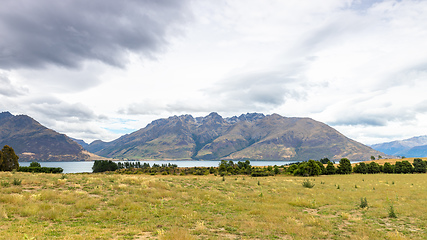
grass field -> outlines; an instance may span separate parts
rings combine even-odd
[[[285,176],[254,178],[246,176],[231,176],[223,178],[218,176],[163,176],[103,174],[43,174],[0,172],[0,239],[314,239],[427,239],[427,174],[409,174],[405,175],[389,174],[363,175],[359,174],[323,176],[308,178]],[[303,181],[308,179],[315,184],[313,188],[306,188],[302,186]],[[368,206],[361,209],[361,198],[366,198]],[[390,217],[393,212],[397,217]]]

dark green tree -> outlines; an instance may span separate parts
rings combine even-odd
[[[412,164],[408,161],[404,160],[406,161],[402,161],[402,173],[411,173],[413,172],[413,168]]]
[[[114,162],[110,160],[95,160],[94,164],[92,168],[92,169],[94,173],[99,172],[114,171],[118,169],[118,165]]]
[[[294,171],[294,175],[305,176],[315,176],[320,175],[322,171],[318,164],[314,160],[310,160],[307,162],[303,162],[299,164],[297,169]]]
[[[321,170],[320,175],[325,175],[326,173],[326,169],[324,165],[319,161],[315,161],[318,166],[319,166]]]
[[[368,167],[368,173],[373,173],[371,174],[380,173],[380,168],[379,164],[375,162],[372,162],[367,165]]]
[[[39,167],[40,169],[41,165],[41,164],[37,162],[31,162],[29,167]]]
[[[402,169],[403,165],[401,161],[396,161],[394,167],[394,173],[402,173]]]
[[[334,165],[331,161],[328,161],[326,169],[326,174],[328,175],[332,175],[336,173],[336,169]]]
[[[1,151],[2,152],[1,156],[2,162],[0,159],[1,164],[0,165],[0,171],[11,171],[19,168],[18,158],[19,160],[19,158],[15,153],[13,149],[7,145],[5,145]]]
[[[364,174],[368,173],[368,169],[367,165],[363,162],[358,163],[360,164],[356,164],[356,165],[353,169],[354,172],[356,173],[360,173]]]
[[[350,174],[352,171],[352,167],[350,162],[349,159],[345,158],[342,158],[339,163],[337,171],[338,174]]]
[[[427,169],[426,162],[421,159],[417,158],[416,160],[415,158],[413,164],[414,168],[414,172],[419,173],[426,173],[427,171]]]
[[[383,170],[384,173],[392,173],[394,172],[394,168],[393,167],[390,163],[386,162],[384,165]]]
[[[328,164],[328,163],[330,160],[329,159],[325,157],[325,158],[320,159],[320,162],[323,164]]]

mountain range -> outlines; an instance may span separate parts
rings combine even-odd
[[[396,156],[415,157],[427,157],[427,135],[422,136],[414,137],[407,139],[394,141],[390,142],[382,143],[371,145],[372,148],[390,155]]]
[[[25,115],[19,115],[15,116],[8,112],[2,112],[0,115],[0,148],[7,144],[14,149],[16,154],[19,156],[19,161],[78,161],[91,160],[93,155],[85,150],[78,144],[65,135],[56,132],[43,126],[39,123],[30,117]]]
[[[223,159],[238,160],[242,159],[271,160],[299,160],[318,159],[326,157],[333,160],[338,160],[345,157],[354,160],[368,160],[372,156],[384,155],[384,154],[367,146],[346,137],[334,129],[327,125],[309,118],[293,118],[283,117],[277,114],[267,115],[256,113],[243,114],[238,117],[224,118],[214,112],[207,116],[194,118],[190,115],[173,116],[168,118],[155,120],[143,128],[130,134],[125,135],[111,142],[95,141],[85,147],[91,152],[104,157],[126,159],[195,159],[204,160]]]
[[[318,159],[326,157],[332,160],[338,160],[344,157],[354,160],[367,160],[371,157],[385,154],[348,138],[326,124],[307,118],[283,117],[277,114],[267,115],[259,113],[250,113],[228,118],[224,118],[214,112],[204,117],[193,117],[189,115],[174,116],[153,121],[144,128],[129,134],[124,135],[114,141],[108,142],[97,140],[89,144],[77,139],[72,139],[65,135],[47,128],[28,116],[24,115],[15,116],[8,112],[2,112],[0,116],[0,147],[8,145],[14,148],[21,161],[80,161],[111,158],[118,159],[151,159],[170,160],[187,159],[210,160],[226,159],[231,160],[249,159],[254,160],[292,160],[301,161],[311,159]]]

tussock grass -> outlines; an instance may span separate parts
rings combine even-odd
[[[303,188],[302,184],[306,178],[285,176],[279,176],[262,178],[240,177],[227,178],[223,182],[221,176],[169,176],[86,174],[67,174],[65,178],[52,174],[10,173],[0,172],[1,182],[13,182],[14,178],[22,180],[22,185],[6,185],[0,187],[0,237],[6,239],[68,239],[308,239],[312,238],[335,239],[347,238],[354,239],[423,239],[427,234],[426,223],[427,201],[425,194],[427,190],[427,174],[418,174],[335,175],[318,177],[309,180],[320,183],[314,188]],[[398,218],[388,217],[391,202]],[[369,199],[369,208],[361,207],[362,200]]]

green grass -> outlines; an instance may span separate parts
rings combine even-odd
[[[67,174],[65,179],[62,175],[0,172],[1,182],[13,182],[15,178],[21,180],[21,185],[3,184],[0,188],[0,238],[5,239],[313,239],[422,239],[426,236],[427,208],[427,174],[409,174],[343,175],[321,176],[309,180],[324,183],[316,185],[314,189],[301,186],[306,178],[286,176],[255,178],[244,176],[225,177],[225,182],[221,176],[165,176],[102,174]],[[369,199],[369,208],[360,208],[362,198]],[[397,218],[389,216],[391,204]]]

